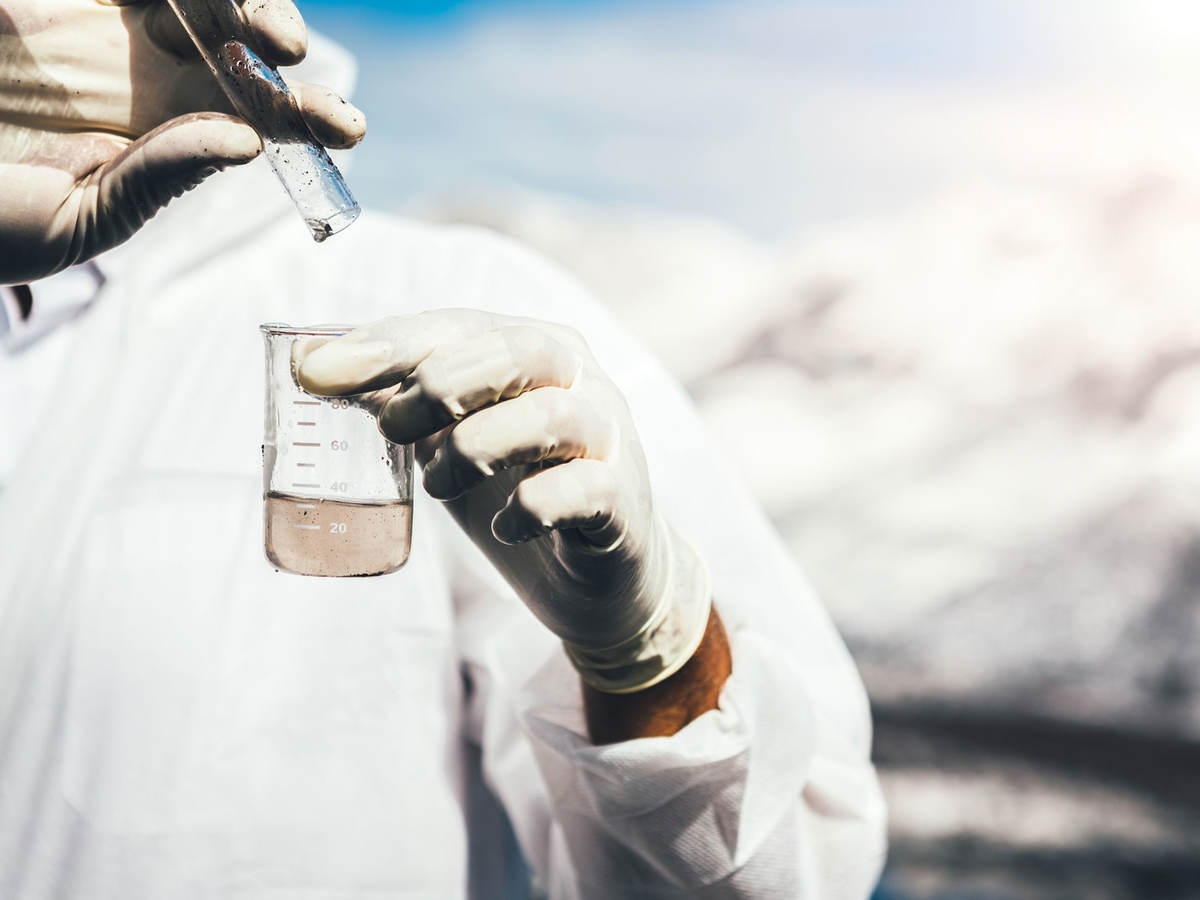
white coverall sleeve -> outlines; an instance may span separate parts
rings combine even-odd
[[[629,402],[648,457],[656,506],[698,549],[710,568],[714,601],[730,635],[734,668],[715,709],[672,736],[593,747],[586,737],[579,680],[555,638],[537,623],[473,546],[459,533],[449,534],[455,583],[460,651],[467,683],[467,731],[482,747],[484,777],[506,810],[534,878],[555,898],[866,898],[877,880],[885,854],[885,808],[870,757],[870,717],[864,689],[842,641],[777,535],[705,435],[688,398],[656,362],[605,315],[568,276],[507,242],[472,236],[490,261],[477,293],[461,304],[562,322],[579,329]],[[789,452],[789,448],[764,446],[763,453]],[[457,532],[447,517],[438,517],[448,532]]]

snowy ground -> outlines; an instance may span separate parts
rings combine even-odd
[[[954,191],[901,214],[775,244],[760,243],[725,226],[640,213],[602,212],[528,194],[426,204],[427,217],[485,224],[529,242],[575,271],[674,368],[817,584],[857,656],[878,712],[877,752],[893,811],[893,854],[884,896],[1095,897],[1195,897],[1200,891],[1200,546],[1200,184],[1150,170],[1084,192]]]

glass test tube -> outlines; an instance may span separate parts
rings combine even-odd
[[[168,0],[237,113],[260,134],[267,159],[318,243],[351,224],[361,211],[335,164],[304,122],[294,98],[283,79],[251,49],[248,31],[233,0]]]

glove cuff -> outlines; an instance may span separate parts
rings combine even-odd
[[[565,652],[584,682],[601,692],[621,694],[633,693],[650,687],[673,675],[691,658],[704,636],[711,609],[711,591],[707,567],[692,545],[664,525],[668,558],[667,580],[657,607],[645,626],[636,635],[612,647],[600,649],[583,648],[564,641]]]

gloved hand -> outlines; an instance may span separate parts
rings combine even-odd
[[[125,241],[165,204],[219,169],[251,161],[262,150],[258,136],[248,125],[231,115],[229,104],[167,3],[157,0],[0,0],[0,284],[30,281],[88,259]],[[266,61],[275,65],[295,64],[304,57],[308,40],[304,23],[290,0],[245,0],[241,9]],[[366,124],[361,113],[325,88],[292,84],[303,114],[317,138],[330,147],[349,147],[361,140]]]
[[[688,660],[702,639],[711,607],[707,571],[697,554],[655,512],[643,453],[623,395],[599,367],[580,334],[561,326],[461,309],[382,319],[319,346],[302,348],[296,356],[299,385],[313,393],[330,397],[379,391],[368,403],[376,408],[381,432],[395,443],[416,442],[427,492],[441,501],[539,619],[563,640],[569,657],[586,682],[604,692],[627,693],[651,686],[673,673]]]

